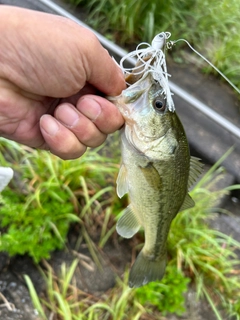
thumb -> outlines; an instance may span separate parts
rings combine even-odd
[[[82,65],[85,71],[86,77],[86,81],[93,85],[95,87],[102,92],[108,95],[119,95],[126,86],[123,73],[119,66],[117,64],[110,56],[107,50],[103,48],[96,36],[89,30],[85,29],[81,36],[85,38],[80,40],[84,44],[84,48],[82,45],[81,47]]]

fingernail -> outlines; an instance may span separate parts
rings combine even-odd
[[[79,101],[78,110],[88,118],[93,121],[94,121],[98,118],[101,113],[101,107],[99,103],[96,100],[88,98],[84,98]]]
[[[55,114],[57,119],[62,123],[69,127],[74,127],[74,126],[79,119],[79,115],[77,111],[74,108],[67,105],[60,105],[57,109]]]
[[[43,115],[40,120],[41,127],[47,134],[52,136],[56,135],[57,131],[59,130],[59,126],[56,120],[49,115]]]

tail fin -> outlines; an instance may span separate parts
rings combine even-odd
[[[134,287],[139,287],[145,285],[150,282],[153,281],[161,280],[163,277],[165,272],[166,264],[166,257],[162,260],[150,260],[146,257],[142,251],[141,251],[138,256],[130,272],[129,279],[129,287],[133,288]]]

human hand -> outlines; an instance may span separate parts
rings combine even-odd
[[[63,17],[12,7],[1,5],[0,14],[0,135],[4,137],[35,148],[46,149],[64,159],[72,159],[81,156],[88,146],[93,147],[99,146],[105,139],[108,133],[114,132],[123,125],[123,119],[117,108],[110,102],[97,94],[115,95],[120,94],[125,87],[125,82],[121,71],[102,46],[92,32]]]

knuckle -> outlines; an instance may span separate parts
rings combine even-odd
[[[86,130],[81,136],[80,138],[79,138],[81,142],[85,145],[89,147],[95,147],[99,146],[104,142],[106,138],[106,134],[101,133],[97,132],[90,132]]]
[[[76,159],[82,156],[85,152],[87,148],[86,146],[82,146],[79,150],[55,150],[50,148],[50,152],[55,155],[64,160],[67,160]]]

